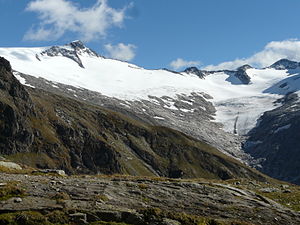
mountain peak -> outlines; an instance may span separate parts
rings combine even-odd
[[[80,67],[84,68],[84,66],[81,61],[80,56],[84,55],[85,54],[89,56],[95,57],[99,57],[99,55],[94,51],[88,48],[79,40],[74,40],[76,41],[71,42],[68,44],[61,46],[53,46],[47,49],[40,53],[41,57],[45,55],[51,57],[59,56],[63,56],[68,58],[76,62]],[[37,59],[40,60],[39,55],[36,55]]]
[[[79,40],[77,40],[70,42],[70,43],[60,47],[63,48],[67,46],[74,50],[77,54],[82,55],[84,53],[86,53],[91,56],[99,57],[99,55],[93,50],[87,47],[86,46],[83,42]]]
[[[203,78],[209,74],[211,73],[209,72],[204,70],[200,70],[196,67],[190,67],[186,68],[183,72],[190,74],[194,74],[198,76],[199,78]]]
[[[247,64],[244,65],[239,67],[238,66],[237,71],[244,70],[242,71],[246,71],[248,69],[254,68],[253,67]]]
[[[270,66],[269,68],[273,68],[279,70],[291,69],[295,69],[300,66],[299,65],[300,63],[298,62],[287,59],[281,59],[279,60]]]
[[[82,41],[78,40],[74,40],[76,41],[73,41],[68,44],[66,44],[74,48],[75,50],[77,48],[82,49],[86,49],[87,48]]]

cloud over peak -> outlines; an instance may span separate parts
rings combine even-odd
[[[85,41],[89,41],[93,39],[97,39],[105,37],[108,29],[117,26],[121,27],[126,17],[125,13],[129,5],[121,9],[115,9],[110,7],[107,0],[98,0],[91,8],[81,8],[72,1],[66,0],[33,0],[27,6],[26,11],[34,12],[38,14],[39,22],[38,24],[33,26],[24,36],[24,40],[56,40],[63,36],[66,32],[72,32],[77,34],[79,38]]]
[[[176,70],[187,67],[196,66],[198,66],[202,63],[199,61],[187,61],[181,58],[177,58],[177,59],[173,61],[169,64],[172,69]]]
[[[116,45],[108,44],[107,44],[104,46],[106,51],[108,52],[108,57],[124,61],[131,61],[135,56],[135,51],[137,47],[135,45],[131,44],[126,44],[120,43]]]
[[[279,60],[284,58],[295,61],[300,61],[300,40],[296,39],[288,39],[290,40],[278,41],[273,41],[269,43],[265,46],[263,50],[247,58],[238,59],[231,61],[221,63],[217,65],[210,65],[203,68],[203,69],[210,70],[233,69],[235,69],[243,65],[248,64],[255,67],[260,68],[269,66],[275,62]]]

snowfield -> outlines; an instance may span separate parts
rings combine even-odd
[[[135,100],[148,99],[149,95],[158,97],[169,96],[176,99],[177,94],[206,93],[213,97],[211,100],[217,109],[215,120],[223,124],[225,130],[232,133],[245,134],[256,125],[258,118],[266,111],[273,109],[280,105],[273,103],[285,94],[292,91],[299,91],[300,83],[299,75],[297,70],[292,72],[287,70],[270,68],[262,69],[255,69],[251,68],[246,71],[251,80],[250,84],[242,84],[237,77],[228,74],[224,72],[217,72],[209,75],[202,79],[193,74],[183,73],[175,73],[165,70],[148,70],[129,63],[102,57],[90,53],[87,48],[76,49],[70,45],[60,46],[63,50],[74,51],[75,56],[81,60],[83,68],[74,60],[61,54],[53,56],[41,53],[50,49],[49,47],[35,48],[0,48],[0,54],[11,62],[12,67],[15,71],[46,79],[51,81],[83,88],[99,92],[104,95],[117,98],[124,100]],[[20,76],[16,76],[22,83],[26,85],[26,80]],[[171,104],[170,104],[171,109],[178,109]]]

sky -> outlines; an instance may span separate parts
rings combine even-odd
[[[196,66],[203,69],[215,70],[220,69],[233,69],[244,64],[249,64],[256,67],[265,67],[282,58],[300,61],[300,31],[299,27],[300,15],[300,1],[295,0],[165,0],[23,0],[0,0],[0,47],[32,47],[62,45],[78,39],[101,55],[130,62],[149,69],[167,68],[180,71],[189,66]]]

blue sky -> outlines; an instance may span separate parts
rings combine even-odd
[[[165,67],[180,70],[187,66],[195,65],[217,70],[222,62],[230,62],[221,66],[230,68],[245,63],[253,64],[255,66],[264,66],[278,58],[283,57],[300,60],[300,44],[298,40],[300,33],[299,25],[300,17],[300,1],[294,0],[200,0],[105,0],[34,0],[30,1],[10,0],[0,0],[0,24],[1,28],[0,47],[61,45],[76,39],[81,39],[90,47],[103,55],[130,61],[146,68],[161,68]]]

